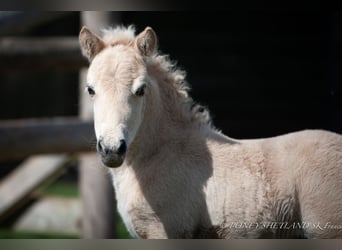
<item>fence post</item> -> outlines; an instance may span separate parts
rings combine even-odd
[[[80,154],[80,163],[79,167],[80,177],[80,191],[81,195],[83,212],[82,217],[82,238],[90,239],[99,238],[115,238],[116,234],[115,230],[116,218],[116,206],[113,187],[108,173],[104,167],[102,167],[97,155],[93,153]],[[109,12],[86,11],[81,13],[81,25],[86,25],[94,32],[98,34],[100,33],[100,29],[105,28],[112,24],[113,18],[117,15]],[[82,69],[80,73],[80,117],[85,120],[89,120],[93,118],[91,100],[84,91],[86,84],[86,69]]]

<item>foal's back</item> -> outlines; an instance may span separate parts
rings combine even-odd
[[[298,211],[298,215],[303,223],[308,223],[304,231],[307,237],[322,238],[342,238],[342,136],[334,133],[320,130],[306,130],[299,132],[293,133],[269,139],[263,140],[262,147],[267,159],[266,165],[272,179],[272,185],[275,189],[274,192],[275,202],[292,196],[293,205]]]

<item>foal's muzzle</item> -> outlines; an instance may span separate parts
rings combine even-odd
[[[118,167],[123,163],[126,151],[127,151],[127,145],[125,141],[126,140],[120,140],[118,145],[116,146],[105,146],[102,140],[98,140],[97,143],[97,150],[101,157],[102,162],[108,167],[113,168]]]

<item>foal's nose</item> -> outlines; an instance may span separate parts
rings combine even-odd
[[[116,154],[120,156],[124,155],[125,154],[127,150],[127,146],[125,140],[120,140],[119,143],[120,144],[115,147],[109,147],[105,145],[104,144],[102,140],[101,139],[97,141],[97,149],[99,153],[103,156],[107,156],[111,154]]]

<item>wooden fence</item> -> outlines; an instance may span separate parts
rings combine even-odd
[[[0,161],[14,160],[28,158],[0,183],[0,221],[24,204],[28,196],[43,183],[56,177],[62,168],[67,154],[74,153],[79,153],[80,190],[83,207],[82,208],[81,237],[86,238],[115,238],[115,199],[111,182],[107,173],[100,166],[94,173],[94,165],[99,164],[98,159],[95,155],[95,140],[91,109],[89,108],[90,104],[81,91],[79,117],[65,117],[42,119],[4,120],[0,122]],[[43,70],[53,69],[58,70],[80,70],[80,88],[84,88],[83,83],[86,72],[82,67],[86,67],[88,63],[81,55],[77,36],[73,37],[47,37],[43,38],[19,37],[1,37],[0,42],[0,72],[9,72]],[[83,12],[80,16],[82,24],[86,24],[94,29],[107,26],[112,18],[109,13],[91,12]],[[89,163],[93,169],[89,172]],[[19,181],[23,184],[18,188]]]

